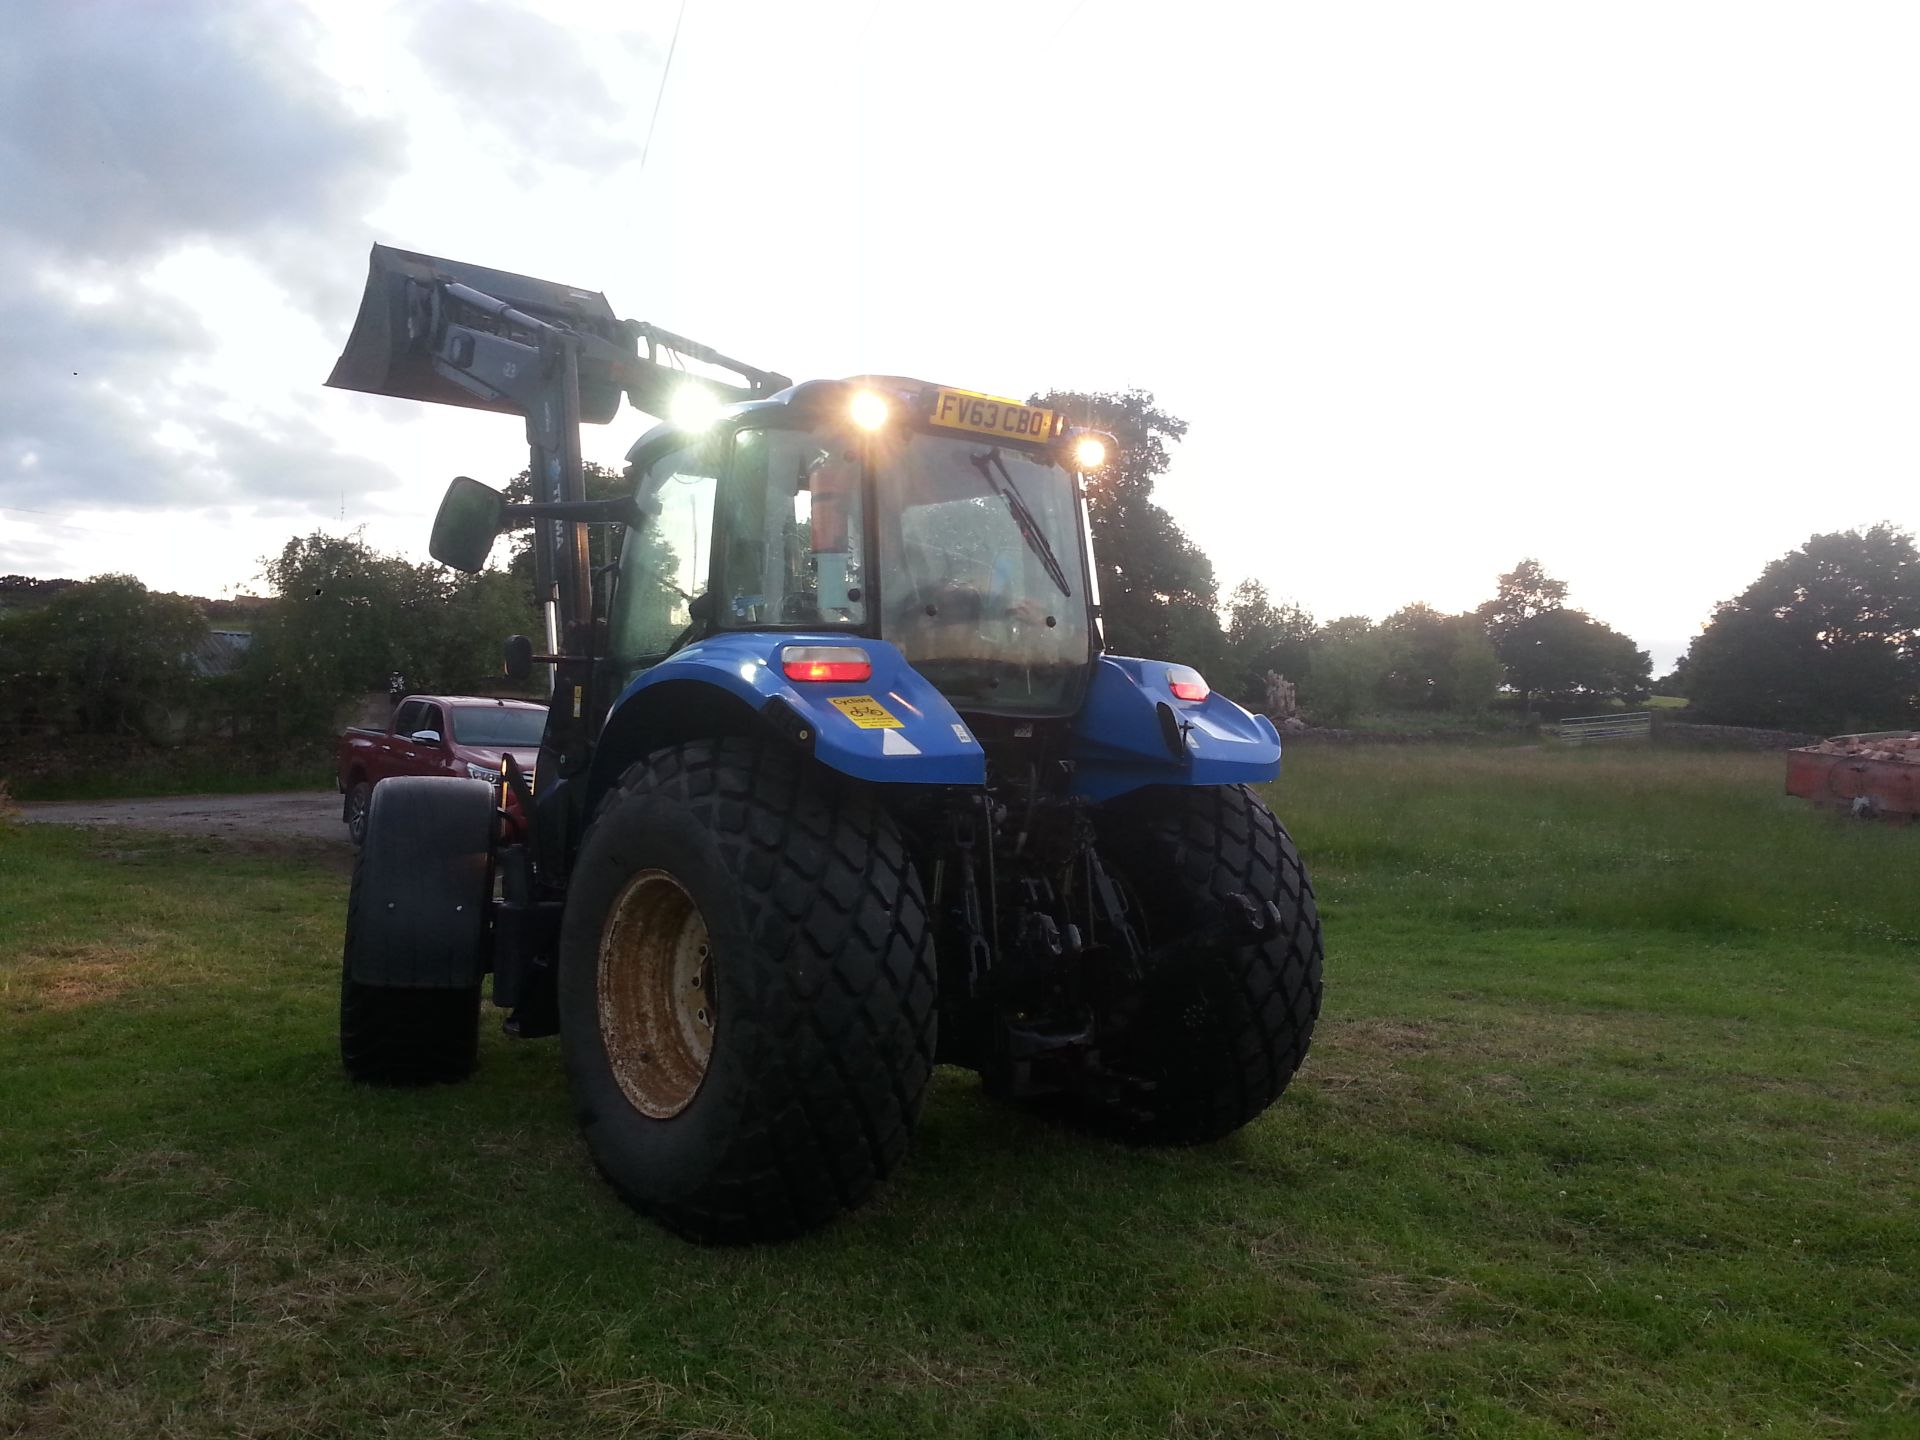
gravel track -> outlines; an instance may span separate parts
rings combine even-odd
[[[131,827],[197,837],[248,841],[271,840],[330,841],[347,848],[347,831],[341,820],[341,799],[335,791],[147,798],[121,800],[20,803],[20,818],[32,823]]]

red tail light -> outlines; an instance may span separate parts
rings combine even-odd
[[[1168,672],[1168,686],[1175,698],[1189,702],[1198,702],[1206,700],[1210,694],[1210,688],[1202,676],[1190,667],[1180,666],[1170,666]]]
[[[787,679],[797,681],[856,683],[867,681],[872,675],[871,661],[865,651],[855,647],[823,646],[788,646],[781,649],[781,666]]]

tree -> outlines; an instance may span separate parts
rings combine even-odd
[[[1424,602],[1414,602],[1387,616],[1379,628],[1387,648],[1387,669],[1382,678],[1382,695],[1388,704],[1401,709],[1446,709],[1453,648],[1449,617]]]
[[[1229,600],[1225,664],[1219,683],[1221,690],[1256,706],[1265,704],[1265,677],[1271,670],[1299,683],[1308,674],[1310,645],[1319,627],[1310,612],[1291,602],[1275,605],[1262,582],[1248,578],[1235,587]]]
[[[1119,442],[1119,455],[1090,482],[1089,504],[1107,647],[1119,653],[1175,660],[1208,669],[1224,659],[1227,642],[1217,619],[1218,587],[1211,561],[1151,498],[1155,481],[1170,465],[1169,447],[1185,435],[1187,423],[1159,409],[1148,391],[1054,392],[1034,396],[1030,403],[1063,411],[1073,423],[1105,430]]]
[[[1920,557],[1912,535],[1885,523],[1867,529],[1819,534],[1774,562],[1739,596],[1721,603],[1675,672],[1683,676],[1689,695],[1705,716],[1727,722],[1832,731],[1912,724],[1920,685]]]
[[[1501,666],[1477,615],[1447,615],[1422,602],[1415,602],[1388,616],[1380,628],[1386,646],[1387,669],[1382,682],[1383,699],[1395,707],[1476,713],[1486,708],[1501,678]]]
[[[334,537],[317,532],[288,540],[278,555],[262,561],[263,574],[276,600],[255,630],[243,672],[243,687],[263,738],[313,737],[332,730],[338,710],[350,696],[380,687],[398,662],[403,563],[377,553],[358,536]]]
[[[0,575],[0,609],[21,606],[39,606],[60,593],[84,582],[63,578],[44,579],[17,574]]]
[[[530,604],[537,612],[545,597],[535,594],[535,569],[532,525],[528,524],[513,534],[508,570],[524,587]],[[583,469],[585,497],[589,500],[610,499],[631,493],[633,484],[624,471],[592,462],[584,462]],[[595,525],[588,527],[588,548],[590,565],[596,572],[620,558],[625,529],[618,525]],[[523,468],[507,482],[505,493],[509,503],[529,504],[533,497],[529,470]]]
[[[1502,640],[1517,625],[1538,615],[1562,607],[1568,592],[1567,583],[1548,576],[1538,560],[1529,557],[1521,559],[1514,569],[1498,577],[1495,596],[1481,605],[1477,612],[1497,650],[1501,648]]]
[[[1538,560],[1526,556],[1510,571],[1497,577],[1495,596],[1482,604],[1476,612],[1484,625],[1487,636],[1507,674],[1508,680],[1521,695],[1523,707],[1530,712],[1534,689],[1517,676],[1527,655],[1515,635],[1521,625],[1562,607],[1568,588],[1565,582],[1549,577]]]
[[[1456,617],[1452,653],[1450,657],[1446,693],[1447,708],[1458,714],[1473,715],[1483,713],[1492,702],[1502,680],[1503,667],[1491,643],[1470,617]]]
[[[338,537],[317,533],[289,540],[279,555],[263,562],[265,576],[277,597],[256,629],[241,687],[265,737],[313,737],[332,732],[341,707],[353,696],[384,688],[389,673],[398,670],[413,689],[454,692],[497,684],[501,641],[506,634],[531,628],[534,619],[520,582],[504,570],[469,575],[375,551],[358,536]]]
[[[1342,723],[1375,704],[1392,660],[1388,639],[1366,616],[1348,616],[1331,621],[1320,630],[1314,642],[1311,671],[1302,689],[1302,699],[1316,721]]]
[[[398,665],[415,689],[457,692],[499,687],[502,664],[502,643],[509,634],[528,632],[536,624],[521,583],[506,571],[491,569],[475,574],[449,572],[436,565],[416,565],[406,579]]]
[[[1653,694],[1664,696],[1686,698],[1691,698],[1691,668],[1687,655],[1682,655],[1668,674],[1655,680],[1653,686]]]
[[[1651,658],[1634,646],[1630,638],[1581,611],[1565,609],[1568,585],[1548,575],[1538,560],[1528,557],[1497,579],[1496,594],[1475,611],[1511,685],[1529,711],[1536,693],[1549,693],[1568,699],[1626,697],[1646,693],[1650,686]]]
[[[1625,698],[1644,695],[1651,685],[1651,660],[1647,653],[1638,649],[1630,638],[1579,610],[1552,608],[1529,616],[1510,628],[1505,638],[1508,680],[1526,697],[1544,693],[1568,700]]]
[[[193,675],[189,657],[206,632],[206,620],[196,604],[182,596],[154,593],[133,576],[109,574],[81,583],[59,581],[43,604],[0,614],[0,694],[4,694],[4,710],[14,727],[56,726],[67,731],[95,735],[148,735],[155,713],[180,698]]]

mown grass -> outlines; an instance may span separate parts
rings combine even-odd
[[[984,1099],[965,1075],[941,1075],[910,1162],[876,1203],[827,1233],[772,1250],[697,1251],[633,1219],[596,1180],[577,1141],[551,1042],[515,1046],[489,1032],[475,1082],[416,1095],[352,1091],[336,1071],[333,1003],[343,881],[337,867],[102,834],[0,828],[0,1434],[363,1435],[1909,1436],[1920,1432],[1919,913],[1920,832],[1840,824],[1781,799],[1777,756],[1300,747],[1275,794],[1316,871],[1330,944],[1326,1017],[1309,1066],[1277,1107],[1232,1142],[1193,1152],[1136,1151],[1064,1134]]]

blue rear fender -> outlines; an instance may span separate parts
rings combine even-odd
[[[883,784],[984,786],[985,758],[978,741],[950,703],[888,642],[836,633],[728,632],[698,640],[638,675],[613,702],[593,762],[589,792],[596,798],[634,762],[657,748],[725,734],[763,734],[771,713],[786,707],[788,733],[801,728],[814,759],[852,778]],[[1097,657],[1073,735],[1074,793],[1097,802],[1152,785],[1208,786],[1263,782],[1278,777],[1281,748],[1274,726],[1216,693],[1194,703],[1171,694],[1167,663],[1110,655]],[[870,680],[854,683],[789,681],[781,669],[779,651],[787,645],[858,645],[873,663]]]
[[[1168,663],[1106,654],[1097,658],[1074,738],[1075,793],[1099,802],[1148,785],[1215,786],[1271,781],[1279,775],[1281,748],[1278,732],[1266,717],[1252,714],[1216,692],[1199,701],[1182,701],[1170,691]]]
[[[887,642],[835,633],[726,632],[696,641],[638,675],[613,702],[593,764],[591,791],[597,796],[635,760],[655,749],[721,733],[755,733],[770,709],[784,705],[799,722],[785,725],[822,764],[856,779],[889,784],[981,786],[986,780],[982,748],[952,706]],[[854,683],[788,681],[779,662],[783,646],[858,646],[873,663],[870,680]]]

